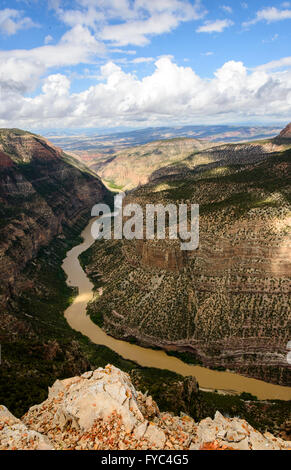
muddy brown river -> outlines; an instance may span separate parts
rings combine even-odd
[[[97,344],[106,346],[117,353],[124,358],[135,362],[142,366],[169,370],[185,376],[195,376],[199,383],[201,389],[208,390],[218,390],[224,392],[237,393],[248,392],[256,396],[260,399],[272,399],[291,400],[291,388],[267,383],[256,379],[248,378],[232,372],[220,372],[197,366],[187,364],[176,358],[167,355],[164,351],[148,349],[119,340],[113,338],[107,335],[102,329],[92,322],[90,318],[86,313],[86,307],[89,301],[93,300],[93,285],[90,281],[79,263],[78,256],[92,245],[94,241],[91,232],[92,219],[82,233],[83,242],[68,252],[63,264],[63,268],[67,276],[67,281],[68,285],[78,287],[79,291],[78,295],[65,313],[65,317],[72,328],[86,336],[93,342]]]

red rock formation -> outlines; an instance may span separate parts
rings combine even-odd
[[[275,141],[276,143],[280,143],[283,144],[288,141],[291,141],[291,123],[289,123],[281,132],[276,138]]]
[[[139,257],[142,265],[155,268],[164,269],[171,271],[180,271],[186,264],[186,253],[180,250],[181,249],[154,247],[150,246],[142,240],[138,240],[136,244],[136,253]],[[133,259],[129,257],[128,260],[129,262]],[[125,252],[126,255],[126,249]]]
[[[4,153],[0,151],[0,169],[7,168],[13,166],[13,162],[11,158],[7,155]]]
[[[291,137],[291,123],[289,123],[281,132],[279,135],[279,137],[283,138],[287,138],[290,139]]]

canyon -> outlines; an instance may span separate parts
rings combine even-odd
[[[90,317],[105,329],[106,333],[123,340],[136,341],[142,346],[155,347],[178,353],[189,353],[189,361],[205,366],[232,370],[241,374],[284,385],[291,384],[291,368],[287,360],[287,345],[290,335],[290,150],[272,141],[265,143],[232,144],[202,151],[216,155],[211,164],[182,166],[176,165],[174,172],[171,165],[157,171],[150,178],[150,182],[127,193],[124,203],[139,203],[143,208],[147,204],[191,203],[200,205],[200,245],[197,251],[182,254],[178,243],[172,240],[145,240],[96,242],[84,256],[84,262],[93,282],[102,287],[102,293],[89,306]]]
[[[214,142],[210,140],[205,140],[190,138],[178,138],[152,142],[120,151],[107,158],[100,158],[85,162],[113,189],[130,190],[166,175],[171,176],[179,174],[185,177],[194,170],[204,172],[207,164],[208,169],[240,164],[252,163],[264,160],[269,155],[285,150],[290,143],[286,137],[280,138],[281,134],[277,138],[237,143]]]
[[[132,189],[136,187],[147,183],[151,174],[155,171],[164,166],[174,164],[184,159],[193,153],[201,151],[209,147],[209,143],[201,140],[180,138],[182,139],[174,139],[152,142],[141,146],[135,147],[119,152],[108,160],[93,163],[89,166],[98,173],[103,180],[111,184],[112,188],[116,187],[125,190]],[[208,163],[210,160],[201,158],[201,163]]]
[[[192,139],[156,142],[138,149],[137,167],[127,181],[129,189],[143,181],[143,186],[127,191],[126,202],[200,202],[202,243],[197,252],[183,255],[173,241],[158,242],[98,241],[81,256],[81,261],[96,288],[95,298],[88,306],[88,313],[110,336],[149,347],[158,347],[188,362],[218,369],[227,369],[276,384],[286,385],[290,384],[290,368],[286,362],[287,353],[285,349],[290,335],[290,266],[288,243],[290,153],[286,149],[290,144],[270,142],[259,143],[211,145]],[[289,402],[260,401],[248,394],[249,403],[240,397],[200,390],[193,395],[189,378],[170,371],[141,367],[134,361],[120,356],[102,344],[97,345],[71,328],[62,315],[77,294],[74,283],[68,286],[61,265],[68,251],[81,241],[79,235],[88,223],[90,210],[95,203],[101,201],[112,202],[112,195],[95,171],[40,136],[16,129],[1,129],[0,134],[0,215],[1,310],[0,339],[2,347],[2,361],[0,375],[0,401],[19,418],[33,405],[46,399],[47,389],[56,380],[79,375],[110,363],[129,373],[134,385],[144,391],[148,390],[164,412],[185,412],[199,420],[215,415],[217,409],[231,416],[241,415],[262,432],[270,431],[281,436],[289,433],[288,417],[290,413]],[[138,159],[153,162],[147,166],[145,178],[135,183],[144,170]],[[130,149],[130,160],[134,159],[135,149]],[[102,285],[102,296],[96,295]]]

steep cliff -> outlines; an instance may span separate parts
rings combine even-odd
[[[291,144],[291,123],[289,123],[274,140],[276,144]]]
[[[40,248],[49,244],[53,237],[62,234],[64,227],[72,227],[85,212],[89,212],[92,206],[106,196],[108,192],[98,177],[83,166],[41,137],[33,134],[15,129],[1,129],[0,134],[0,277],[2,289],[2,300],[12,292],[18,290],[18,276],[29,260],[36,256]]]
[[[109,364],[104,370],[100,368],[72,378],[57,382],[50,388],[48,399],[39,405],[33,406],[20,421],[15,418],[5,407],[0,406],[0,450],[145,450],[149,449],[182,450],[289,450],[291,443],[275,437],[269,433],[262,434],[257,431],[244,420],[237,418],[229,419],[217,411],[213,419],[207,418],[198,423],[189,416],[182,413],[178,416],[165,412],[161,413],[157,405],[151,397],[136,390],[130,380],[130,376]]]
[[[90,362],[85,339],[70,329],[63,316],[63,312],[67,307],[74,292],[72,288],[67,287],[61,265],[66,252],[78,242],[79,236],[88,219],[92,206],[108,196],[109,192],[96,175],[41,137],[27,132],[15,129],[0,129],[0,342],[1,346],[0,401],[19,417],[33,403],[44,399],[48,385],[58,378],[83,373],[89,366]]]

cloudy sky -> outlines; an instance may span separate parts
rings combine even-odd
[[[92,127],[96,128],[135,127],[178,124],[267,123],[288,123],[291,119],[291,55],[290,44],[291,22],[291,2],[262,0],[20,0],[0,0],[0,127],[21,127],[27,129]]]

